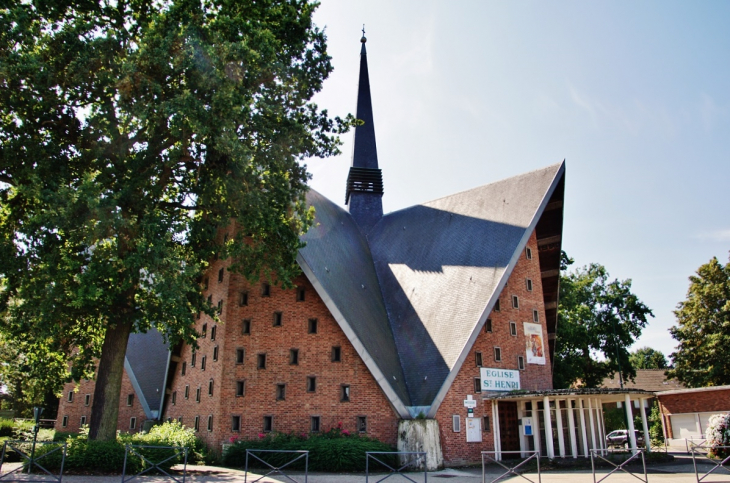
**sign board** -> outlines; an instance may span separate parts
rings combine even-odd
[[[525,436],[531,436],[533,435],[533,431],[532,422],[530,417],[523,417],[522,420],[522,424],[523,432]]]
[[[493,368],[481,368],[480,373],[481,387],[482,391],[503,391],[520,390],[520,371],[516,370],[508,370]]]
[[[466,407],[468,409],[472,409],[476,408],[477,404],[477,401],[472,399],[466,399],[468,400],[464,400],[464,407]]]
[[[466,419],[466,434],[467,442],[482,442],[481,419],[482,418],[468,417]]]

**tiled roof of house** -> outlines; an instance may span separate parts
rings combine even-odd
[[[668,380],[664,374],[667,369],[637,369],[637,374],[634,381],[624,381],[624,388],[639,389],[655,392],[682,389],[686,386],[675,379]],[[613,378],[604,378],[602,386],[606,388],[615,389],[620,388],[618,374],[614,374]]]

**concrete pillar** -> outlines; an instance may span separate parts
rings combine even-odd
[[[521,457],[525,457],[524,450],[525,452],[528,446],[527,439],[524,435],[524,428],[521,424],[517,427],[520,432],[519,437],[520,445]],[[525,417],[525,401],[521,401],[517,404],[518,410],[517,417],[518,415],[518,421],[522,421],[522,418]]]
[[[594,418],[594,414],[592,406],[592,399],[588,397],[588,409],[589,419],[591,434],[591,449],[597,449],[596,440],[596,431]]]
[[[637,443],[636,445],[635,429],[633,419],[630,396],[627,392],[625,395],[625,401],[627,420],[628,426],[630,447],[633,453],[636,453]]]
[[[605,431],[602,424],[602,416],[601,418],[602,410],[602,406],[601,402],[599,398],[594,398],[595,410],[596,424],[598,433],[597,437],[598,441],[598,449],[605,449]]]
[[[601,420],[601,425],[603,429],[603,440],[604,444],[603,445],[604,449],[608,449],[607,443],[605,438],[607,434],[605,422],[605,417],[603,409],[603,407],[601,404],[601,410],[600,414]]]
[[[563,431],[562,416],[560,406],[560,400],[555,399],[556,415],[556,424],[558,436],[559,456],[564,459],[565,456],[565,447]]]
[[[648,426],[646,413],[645,406],[647,399],[640,399],[641,416],[643,429],[644,437],[646,452],[649,453],[651,449],[651,443]]]
[[[537,407],[538,400],[534,400],[530,403],[532,404],[533,432],[533,437],[535,449],[541,456],[542,452],[540,436],[540,424],[539,422],[540,418],[539,411]]]
[[[499,427],[499,423],[498,404],[496,400],[492,400],[492,407],[493,423],[494,427],[493,429],[494,439],[495,459],[500,462],[501,458],[501,441]]]
[[[547,451],[547,455],[549,459],[554,459],[554,445],[552,431],[552,420],[550,412],[549,398],[546,395],[543,399],[544,410],[545,420],[545,430]]]
[[[576,429],[575,424],[573,404],[573,400],[569,399],[566,402],[568,413],[568,422],[569,434],[571,449],[571,453],[573,458],[578,458],[577,440]]]
[[[578,401],[580,421],[581,428],[582,432],[583,450],[583,455],[586,457],[590,457],[588,450],[587,433],[586,431],[585,416],[583,408],[583,400],[579,398]]]

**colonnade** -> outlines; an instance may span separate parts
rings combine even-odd
[[[525,436],[523,425],[519,426],[520,452],[534,450],[549,458],[572,456],[574,458],[590,456],[589,450],[606,450],[606,430],[601,395],[545,396],[541,398],[517,399],[504,399],[517,403],[518,421],[527,416],[532,419],[533,436]],[[500,422],[498,400],[492,400],[493,430],[495,448],[497,459],[501,459],[501,452],[505,450],[501,447]],[[630,395],[626,393],[623,400],[628,424],[629,446],[635,453],[637,447]],[[645,406],[647,398],[639,398],[643,433],[647,452],[651,449]],[[545,449],[542,448],[541,425],[544,429]],[[554,425],[557,438],[557,454],[553,433]],[[565,439],[566,417],[567,415],[567,445]],[[614,394],[610,402],[617,402]],[[542,402],[542,409],[538,409],[538,404]]]

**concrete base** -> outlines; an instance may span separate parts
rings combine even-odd
[[[438,422],[433,419],[415,419],[411,420],[401,420],[399,423],[397,448],[399,452],[426,452],[426,470],[433,471],[443,468],[444,464],[443,460],[443,456],[441,448]],[[418,467],[412,469],[423,470],[423,464]]]

